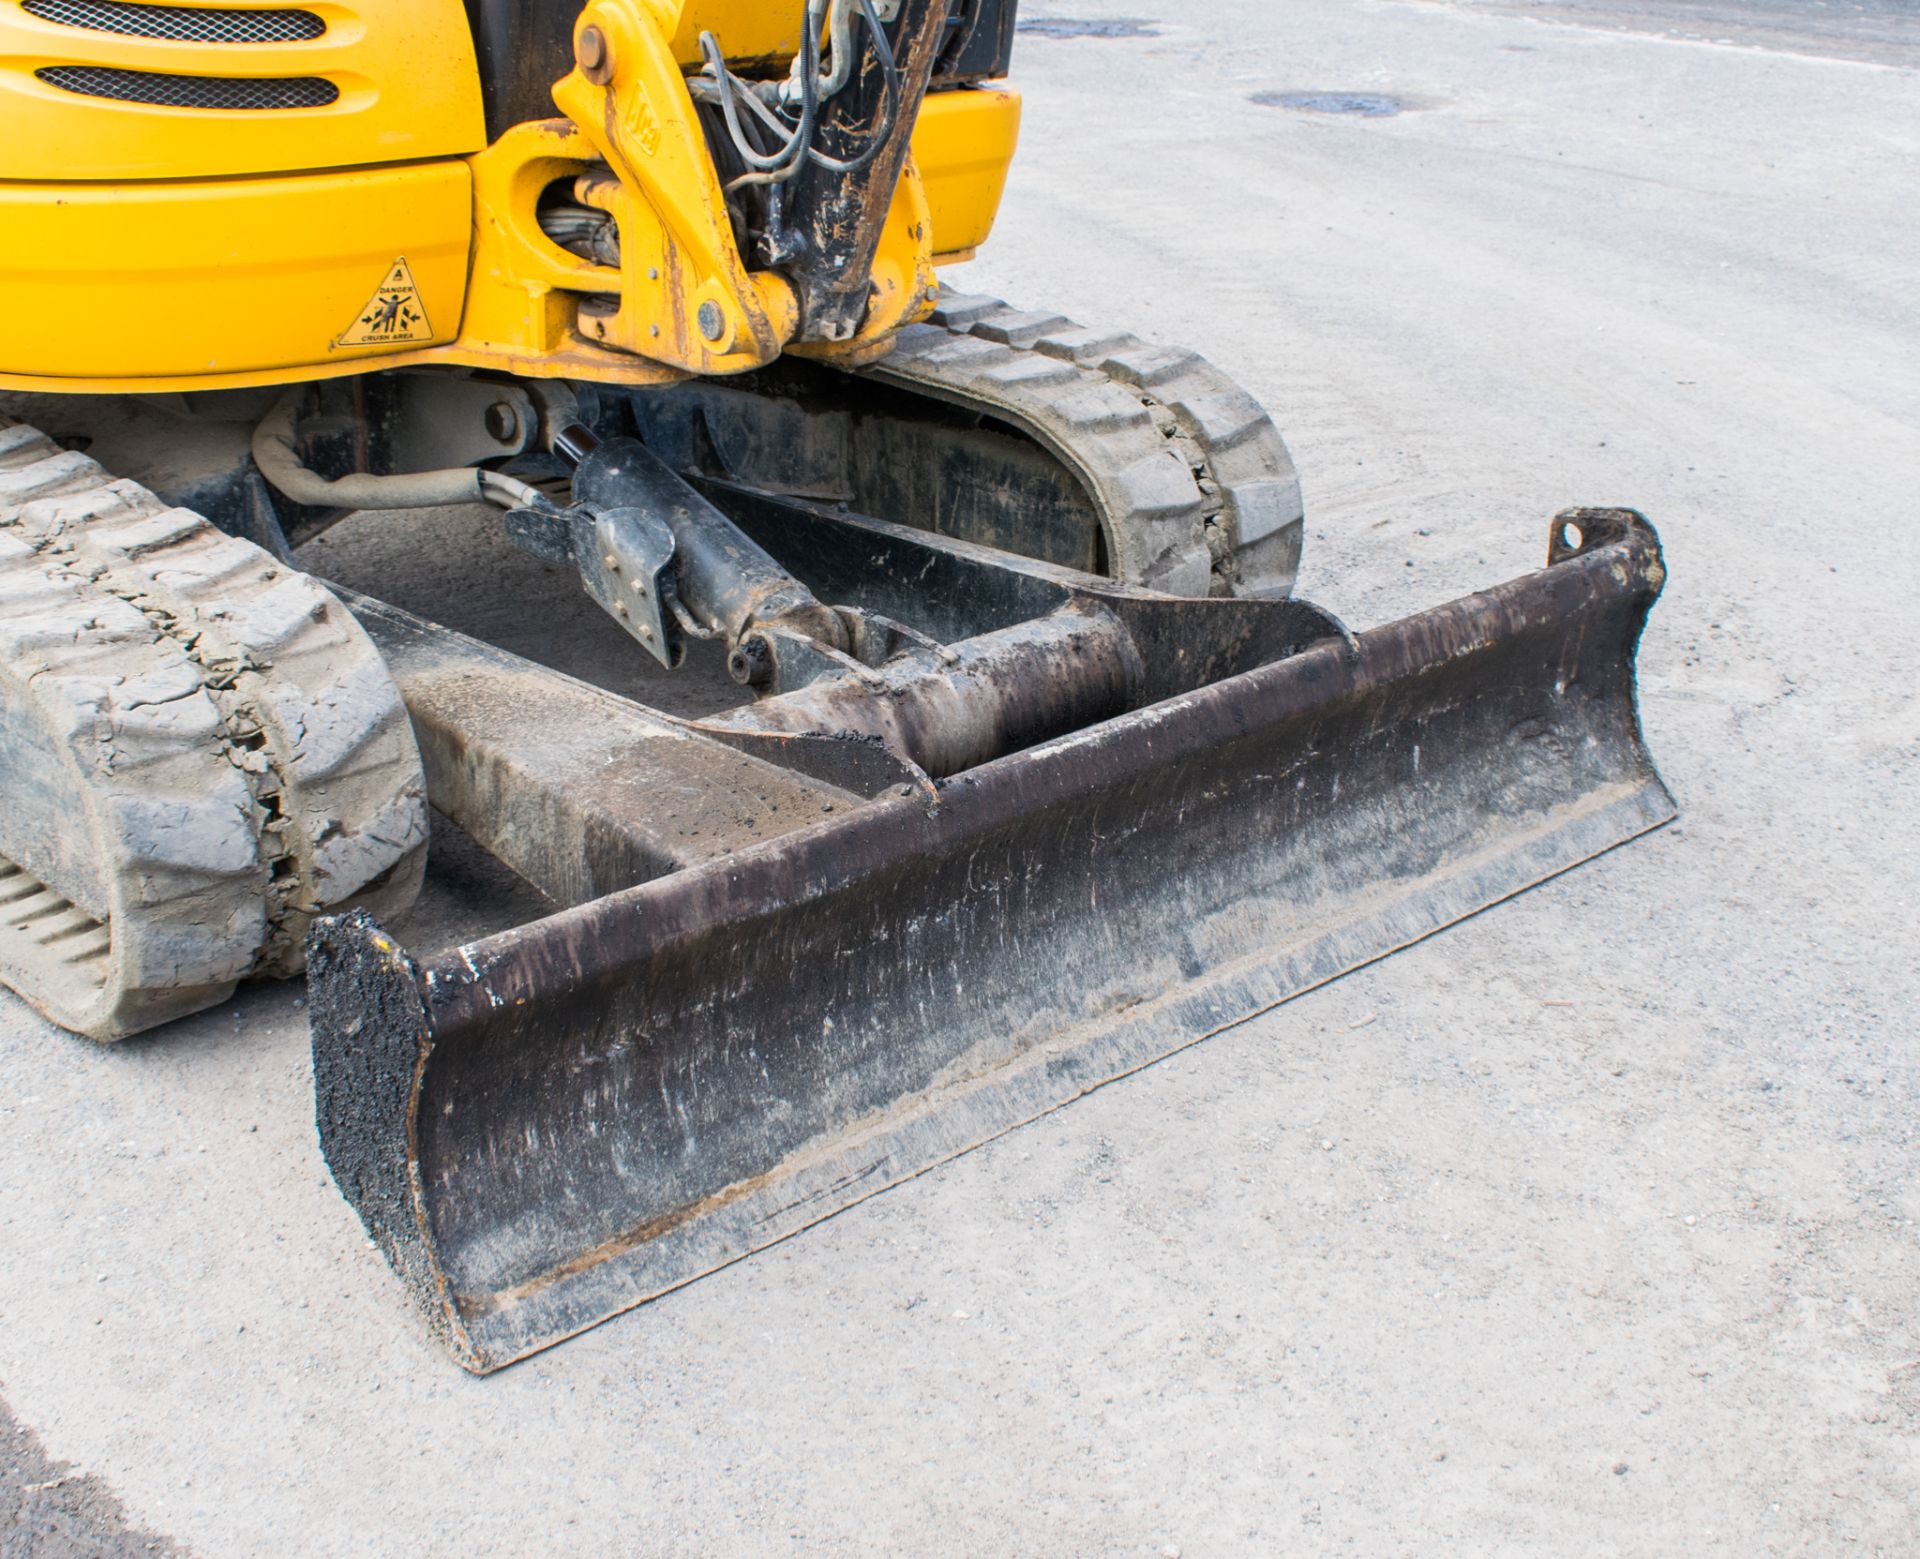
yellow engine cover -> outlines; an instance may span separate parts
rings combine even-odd
[[[800,0],[584,0],[586,17],[627,27],[626,60],[648,55],[659,69],[622,82],[618,116],[596,100],[577,71],[557,85],[578,120],[519,126],[486,147],[478,70],[463,0],[156,0],[0,0],[0,389],[151,391],[296,381],[426,362],[629,383],[751,368],[784,348],[793,323],[774,308],[771,330],[706,347],[686,327],[703,296],[664,285],[674,257],[712,250],[705,288],[727,308],[788,292],[774,273],[748,272],[727,225],[714,168],[681,81],[703,26],[719,31],[736,66],[777,61],[796,47]],[[991,89],[936,93],[925,101],[873,274],[879,294],[858,349],[885,351],[893,328],[931,307],[929,261],[966,258],[991,226],[1020,122],[1017,95]],[[609,269],[559,249],[535,218],[542,193],[604,168],[610,148],[643,174],[624,205],[629,265]],[[685,143],[670,175],[647,126],[677,126]]]
[[[42,380],[20,387],[59,389],[179,387],[187,381],[211,385],[305,376],[309,366],[333,361],[338,372],[364,369],[370,355],[452,341],[459,335],[467,277],[472,215],[471,174],[462,160],[395,167],[220,181],[58,186],[0,185],[0,383]],[[391,286],[396,264],[404,265],[406,278]]]
[[[181,179],[338,168],[468,154],[484,146],[484,125],[472,38],[461,0],[290,0],[280,8],[238,11],[225,0],[169,0],[163,5],[86,4],[84,0],[0,0],[0,181]]]

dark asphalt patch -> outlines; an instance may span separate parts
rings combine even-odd
[[[1045,18],[1022,18],[1016,24],[1017,32],[1059,38],[1148,38],[1161,36],[1156,25],[1147,20],[1130,18],[1100,19]]]
[[[14,1419],[4,1402],[0,1402],[0,1556],[29,1559],[189,1559],[187,1551],[163,1536],[129,1525],[120,1503],[102,1481],[49,1458],[35,1435]]]
[[[1920,68],[1920,4],[1913,0],[1437,0],[1460,8],[1519,16],[1536,21],[1691,42],[1753,47],[1827,58],[1852,60],[1910,69]]]
[[[1396,115],[1409,105],[1400,98],[1384,94],[1345,92],[1262,91],[1250,95],[1249,101],[1259,106],[1278,107],[1297,111],[1376,118]]]

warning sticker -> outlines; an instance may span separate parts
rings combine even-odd
[[[433,334],[415,281],[405,257],[396,259],[378,288],[353,322],[332,344],[336,347],[357,347],[431,341]]]

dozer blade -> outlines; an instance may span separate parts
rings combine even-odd
[[[966,771],[927,794],[893,794],[431,959],[414,960],[363,914],[322,923],[310,945],[318,1126],[332,1172],[433,1326],[468,1369],[496,1369],[786,1236],[1089,1091],[1420,938],[1672,818],[1673,805],[1640,738],[1634,699],[1635,645],[1664,575],[1654,531],[1631,511],[1597,510],[1556,521],[1547,569],[1352,638],[1332,637],[1275,662]]]

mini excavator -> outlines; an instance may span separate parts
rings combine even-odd
[[[114,1042],[220,1003],[250,978],[307,974],[319,1140],[331,1172],[433,1330],[470,1370],[506,1365],[1664,822],[1673,810],[1637,730],[1633,657],[1663,573],[1657,537],[1633,510],[1572,508],[1553,518],[1540,571],[1360,634],[1291,593],[1301,546],[1301,491],[1284,442],[1258,402],[1197,354],[942,287],[937,274],[988,240],[1018,135],[1007,0],[0,0],[0,979],[60,1026]],[[340,521],[390,526],[427,510],[444,547],[498,545],[597,626],[585,655],[538,631],[507,646],[317,576],[314,543]],[[453,947],[407,947],[395,934],[420,888],[434,812],[537,895],[537,913]]]

